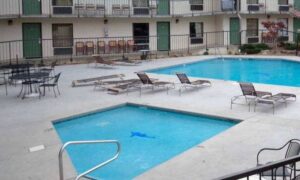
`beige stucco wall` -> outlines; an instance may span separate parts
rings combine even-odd
[[[235,15],[223,15],[221,16],[184,17],[170,18],[108,18],[108,23],[104,24],[104,18],[57,18],[15,19],[11,25],[8,25],[7,20],[0,20],[0,42],[15,40],[22,40],[22,23],[27,23],[42,22],[43,53],[43,57],[53,56],[53,52],[52,41],[46,39],[52,39],[52,24],[59,23],[69,23],[73,24],[73,34],[74,38],[86,38],[79,40],[85,42],[92,39],[96,45],[97,40],[105,40],[108,44],[109,38],[102,39],[100,38],[105,36],[105,31],[109,37],[128,37],[123,39],[125,40],[132,39],[133,31],[133,23],[149,23],[150,45],[151,50],[157,50],[157,40],[156,33],[157,29],[156,22],[170,22],[170,31],[171,35],[178,35],[171,38],[171,50],[177,50],[189,48],[205,48],[206,41],[210,46],[227,44],[229,38],[229,34],[224,34],[221,32],[219,34],[213,33],[204,34],[203,44],[197,44],[191,45],[189,37],[189,22],[203,22],[204,26],[204,32],[224,31],[230,30],[229,24],[230,17],[235,17]],[[5,44],[0,44],[0,59],[8,59],[9,55],[13,58],[17,55],[21,58],[23,53],[22,41],[11,42],[11,54],[8,53],[9,46],[6,42]],[[261,22],[267,19],[266,15],[242,15],[241,28],[246,31],[246,22],[247,18],[259,18],[259,29],[263,29]],[[270,20],[275,20],[286,17],[289,18],[289,31],[293,31],[293,19],[287,15],[271,15]],[[242,43],[246,43],[246,33],[242,33]],[[289,39],[291,42],[293,38],[291,32]],[[115,39],[113,40],[120,40],[124,38]],[[176,23],[176,18],[179,21]]]

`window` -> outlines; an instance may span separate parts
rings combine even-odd
[[[277,22],[281,22],[285,25],[285,29],[284,27],[283,32],[282,30],[279,34],[279,36],[286,36],[284,37],[288,36],[288,18],[282,18],[277,20],[279,21]]]
[[[202,11],[203,9],[203,0],[189,0],[189,2],[191,6],[191,11]]]
[[[73,4],[73,0],[53,0],[53,6],[72,6]]]
[[[258,36],[258,19],[247,19],[247,34],[246,32],[247,37],[248,37]]]
[[[278,0],[278,4],[281,5],[288,5],[288,0]]]
[[[190,25],[190,32],[191,44],[199,44],[203,43],[203,23],[201,22],[191,22]]]
[[[149,6],[148,1],[149,0],[134,0],[132,1],[133,7],[148,7]]]
[[[53,45],[53,47],[72,47],[73,45],[73,25],[71,24],[53,24],[52,27]]]
[[[247,0],[247,4],[258,4],[258,0]]]

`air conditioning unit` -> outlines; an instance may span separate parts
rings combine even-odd
[[[133,11],[134,15],[149,15],[150,11],[149,13],[149,8],[147,7],[134,7]]]
[[[61,15],[68,14],[72,14],[73,10],[73,7],[71,6],[54,6],[53,9],[53,14],[63,14]]]
[[[192,4],[190,5],[191,11],[203,11],[203,4]]]
[[[73,53],[73,48],[71,47],[55,47],[54,50],[54,55],[72,55]]]
[[[279,5],[279,11],[284,12],[285,12],[289,11],[290,5]]]
[[[258,4],[249,4],[248,7],[248,11],[259,11],[260,9],[260,5]]]
[[[259,37],[248,37],[247,39],[247,43],[258,43],[259,41]]]

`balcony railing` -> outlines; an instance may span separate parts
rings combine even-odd
[[[217,32],[205,32],[200,34],[188,35],[153,36],[141,37],[142,36],[134,37],[104,37],[82,38],[72,38],[24,40],[9,41],[5,42],[0,42],[0,63],[12,61],[17,57],[20,59],[50,59],[55,58],[62,59],[66,58],[68,59],[89,57],[94,54],[100,54],[104,56],[123,56],[140,55],[142,50],[149,50],[152,54],[156,54],[162,52],[186,54],[184,53],[198,53],[209,48],[222,47],[227,48],[232,45],[238,45],[252,43],[267,43],[271,44],[275,41],[266,36],[266,31],[249,32],[245,31],[238,32],[228,31],[219,31]],[[284,32],[277,42],[282,41],[293,41],[297,39],[297,33],[291,32]]]
[[[35,0],[31,1],[21,0],[0,0],[0,18],[6,18],[29,17],[33,16],[36,17],[48,17],[52,16],[73,17],[149,17],[172,16],[178,17],[183,16],[194,16],[209,15],[221,13],[235,13],[237,8],[242,13],[288,13],[294,11],[294,4],[278,4],[278,1],[270,0],[259,0],[257,4],[247,4],[247,0],[241,0],[240,7],[237,7],[236,0],[153,0],[137,1],[138,3],[133,0],[70,0],[62,4],[58,3],[54,0]]]
[[[137,16],[135,17],[174,16],[189,16],[210,15],[214,13],[225,12],[233,13],[236,9],[234,0],[153,0],[137,1],[140,3],[135,3],[136,1],[132,0],[71,0],[62,4],[58,3],[54,0],[38,0],[34,1],[14,0],[0,0],[0,17],[4,18],[40,16],[43,17],[55,16],[72,17],[129,17]],[[32,4],[25,4],[28,2]]]

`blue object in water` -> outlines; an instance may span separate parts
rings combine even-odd
[[[291,86],[300,87],[300,63],[292,61],[281,59],[251,58],[224,58],[224,60],[220,59],[212,59],[201,61],[189,64],[185,64],[164,68],[154,70],[150,70],[149,72],[161,74],[171,74],[173,75],[177,72],[184,72],[189,76],[203,78],[219,79],[226,80],[230,80],[242,82],[248,82],[269,84]]]
[[[236,122],[208,117],[192,115],[150,108],[141,108],[137,106],[128,105],[97,113],[72,119],[53,124],[63,143],[70,141],[83,140],[102,140],[109,139],[118,140],[121,144],[121,152],[118,159],[88,175],[97,179],[109,179],[118,180],[131,179],[152,168],[166,161],[192,147],[235,125]],[[84,145],[70,146],[67,151],[77,172],[81,173],[90,168],[112,157],[116,151],[116,146],[112,144],[92,144]]]
[[[131,132],[131,136],[129,137],[136,137],[149,138],[156,138],[153,136],[149,136],[146,134],[138,132]]]

